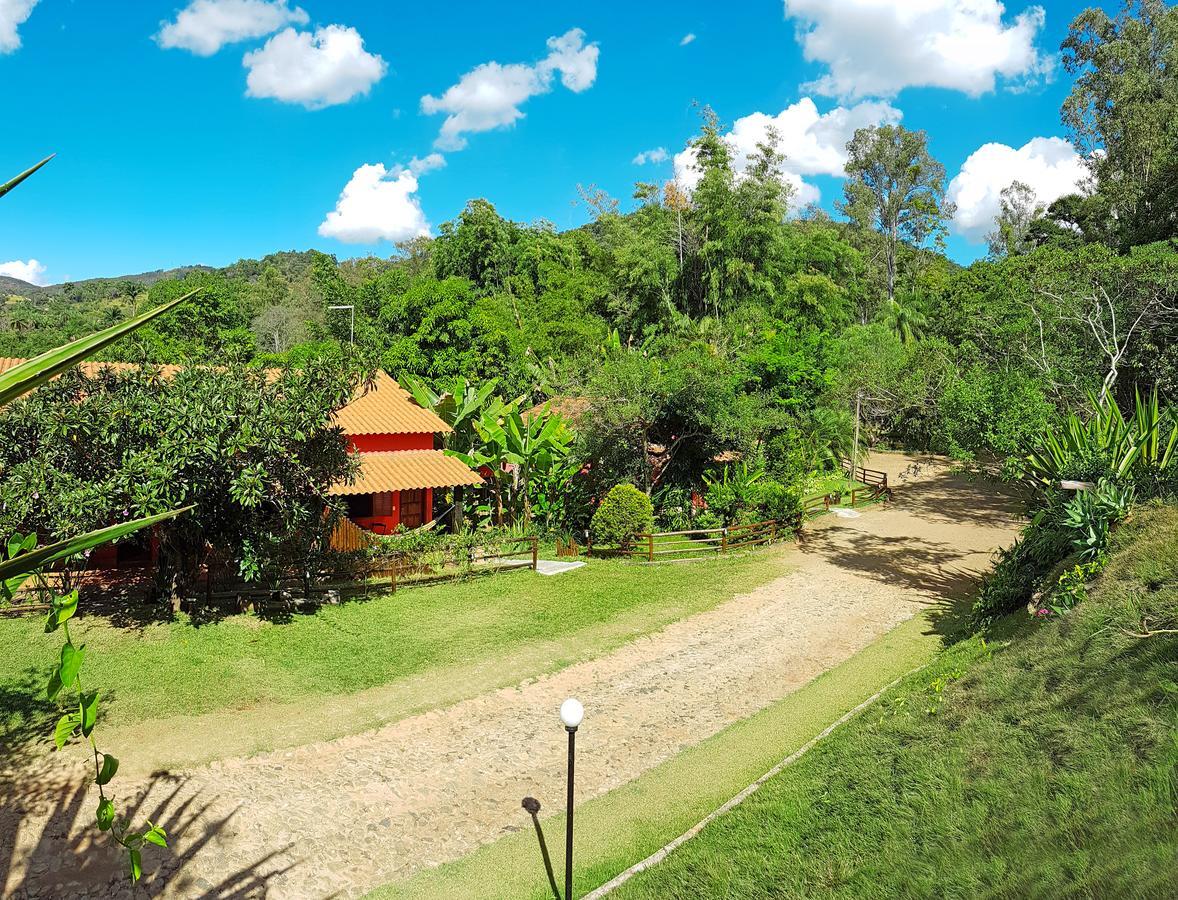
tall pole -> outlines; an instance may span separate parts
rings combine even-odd
[[[568,734],[568,762],[567,785],[566,823],[565,874],[565,889],[564,900],[573,900],[573,835],[575,738],[576,732],[583,719],[584,709],[580,702],[574,698],[568,698],[560,707],[560,717]]]
[[[851,470],[850,474],[852,483],[856,480],[855,475],[859,445],[860,435],[860,414],[862,394],[862,389],[857,390],[856,399],[854,440],[852,451]]]
[[[565,900],[572,900],[573,880],[573,827],[574,805],[574,768],[576,727],[566,727],[568,734],[568,767],[567,790],[566,819],[565,881]]]

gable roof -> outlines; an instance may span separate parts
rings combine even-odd
[[[409,393],[382,370],[378,370],[371,385],[360,390],[351,402],[336,412],[335,420],[348,435],[449,433],[453,430],[434,413],[418,405]]]

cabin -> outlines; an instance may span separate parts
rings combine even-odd
[[[343,499],[348,518],[363,529],[380,534],[391,534],[399,525],[411,530],[434,521],[438,491],[482,485],[482,477],[454,457],[446,455],[439,447],[442,437],[452,429],[432,411],[420,407],[402,387],[384,372],[379,370],[373,382],[335,415],[361,465],[353,483],[335,485],[329,492]]]
[[[361,528],[377,534],[390,534],[400,525],[409,530],[434,522],[438,500],[444,490],[480,486],[484,480],[458,459],[446,455],[440,448],[441,438],[453,429],[431,411],[420,407],[396,381],[379,369],[374,379],[358,389],[351,402],[337,411],[334,419],[345,433],[351,451],[359,456],[360,468],[354,483],[334,485],[328,493],[342,498],[348,518]],[[95,549],[90,559],[90,569],[108,569],[154,566],[158,560],[158,542],[152,532],[143,532]],[[79,365],[85,375],[95,377],[104,371],[123,371],[135,368],[135,364],[86,361]],[[22,363],[25,359],[0,357],[0,374]],[[160,376],[168,379],[181,369],[178,365],[159,366]]]

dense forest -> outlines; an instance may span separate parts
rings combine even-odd
[[[849,451],[857,409],[866,443],[920,448],[1017,468],[1030,438],[1097,398],[1129,406],[1136,389],[1178,396],[1178,80],[1174,76],[1178,11],[1149,1],[1113,19],[1094,9],[1076,18],[1061,51],[1075,85],[1060,115],[1092,172],[1087,190],[1043,206],[1026,184],[1009,185],[985,260],[961,268],[940,252],[951,216],[944,167],[930,155],[925,134],[894,125],[861,129],[848,146],[847,178],[837,220],[813,207],[795,215],[773,138],[738,172],[716,114],[704,107],[695,148],[700,180],[690,193],[671,184],[637,183],[631,200],[619,201],[589,186],[580,191],[592,221],[571,231],[505,220],[487,200],[473,200],[435,236],[400,245],[393,257],[340,260],[318,252],[290,252],[151,281],[105,279],[6,300],[0,332],[0,356],[29,356],[199,287],[202,291],[171,314],[105,351],[108,358],[157,363],[235,362],[258,367],[298,367],[342,344],[394,376],[441,388],[460,376],[475,382],[496,379],[498,392],[525,407],[549,399],[577,411],[577,455],[611,483],[626,479],[647,490],[696,487],[718,459],[743,459],[786,483]]]

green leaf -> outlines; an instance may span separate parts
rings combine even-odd
[[[161,847],[167,847],[166,835],[163,829],[148,822],[150,828],[143,836],[145,841]]]
[[[115,815],[112,801],[108,798],[102,797],[99,802],[96,814],[96,818],[99,829],[104,832],[110,829],[113,824]]]
[[[59,720],[55,728],[55,743],[58,750],[61,750],[72,736],[80,723],[81,720],[78,712],[72,712],[62,716]]]
[[[0,197],[6,194],[54,158],[55,154],[50,155],[12,179],[0,186]]]
[[[155,318],[167,312],[199,291],[198,288],[157,308],[44,353],[0,374],[0,406],[4,406],[39,386]]]
[[[47,684],[46,689],[46,696],[48,700],[54,700],[60,692],[63,686],[60,674],[60,668],[53,671]]]
[[[129,849],[129,861],[131,877],[133,882],[137,882],[141,876],[142,872],[141,865],[141,852],[137,849]]]
[[[58,675],[63,686],[72,683],[76,677],[81,666],[85,655],[85,645],[77,647],[68,642],[62,646]]]
[[[96,779],[97,785],[105,785],[110,782],[118,770],[119,762],[117,758],[110,754],[102,753],[102,765]]]
[[[180,509],[118,524],[59,542],[9,560],[0,562],[0,580],[7,579],[34,571],[59,560],[70,557],[99,545],[115,540],[141,529],[176,516],[195,508],[191,505]]]
[[[89,737],[96,723],[98,704],[98,691],[88,693],[83,696],[80,702],[80,722],[83,736]]]
[[[56,614],[57,621],[59,625],[64,623],[75,616],[77,609],[79,597],[78,591],[74,590],[68,594],[54,599],[53,604]]]

